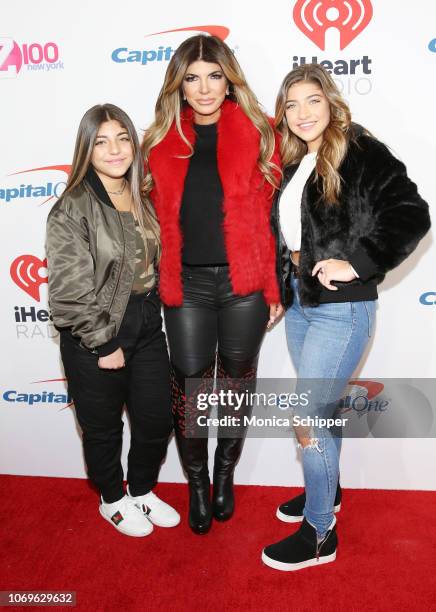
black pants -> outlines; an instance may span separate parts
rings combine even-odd
[[[257,292],[243,297],[235,295],[232,290],[228,266],[189,266],[183,265],[184,302],[181,307],[165,307],[165,323],[172,364],[186,377],[194,377],[201,374],[215,362],[217,350],[221,365],[229,377],[236,378],[243,377],[248,371],[256,368],[259,351],[266,329],[268,318],[268,308],[261,293]]]
[[[156,483],[160,465],[166,453],[168,441],[172,426],[168,356],[160,311],[161,303],[155,291],[148,296],[131,296],[117,337],[125,354],[126,366],[119,370],[105,370],[98,367],[98,356],[80,345],[78,340],[67,331],[61,331],[61,354],[70,392],[74,401],[77,417],[83,433],[83,448],[89,476],[100,491],[105,502],[111,503],[123,497],[123,472],[120,459],[121,455],[123,426],[122,411],[125,403],[129,414],[131,427],[131,443],[128,458],[128,471],[127,478],[131,495],[142,495],[151,490]]]
[[[225,388],[237,387],[238,391],[254,391],[259,352],[268,319],[268,309],[262,294],[258,292],[243,296],[234,295],[227,266],[183,266],[183,305],[177,308],[165,308],[165,322],[173,371],[172,398],[177,439],[198,437],[199,431],[194,424],[198,413],[190,400],[192,392],[211,392],[211,380],[215,375],[215,365],[217,360],[217,379],[230,379]],[[218,431],[218,443],[223,438],[244,438],[246,427],[220,427]],[[200,386],[194,391],[192,387],[185,395],[185,380],[193,377]],[[218,416],[223,416],[223,406],[218,406]],[[201,427],[201,436],[207,435],[207,428]],[[246,405],[245,414],[251,410],[251,405]],[[239,380],[244,378],[242,388]],[[205,383],[199,383],[199,379],[203,379]]]

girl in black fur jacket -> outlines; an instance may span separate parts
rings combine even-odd
[[[320,427],[317,419],[334,417],[338,401],[361,358],[372,332],[377,294],[377,284],[383,280],[385,273],[399,264],[413,251],[430,226],[428,207],[407,175],[405,166],[363,128],[352,123],[349,109],[328,72],[317,64],[297,67],[284,78],[276,103],[276,127],[281,138],[280,147],[284,169],[282,185],[273,207],[272,222],[277,244],[277,258],[282,302],[287,308],[285,321],[288,346],[298,379],[296,393],[305,393],[310,387],[310,404],[294,409],[294,429],[302,451],[305,493],[279,506],[276,516],[286,522],[302,522],[300,529],[289,537],[264,549],[262,556],[264,563],[276,569],[290,571],[335,560],[337,544],[335,512],[340,508],[339,463],[342,430]]]

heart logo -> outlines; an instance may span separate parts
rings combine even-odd
[[[44,283],[48,282],[47,276],[44,277],[40,275],[40,270],[47,270],[47,259],[41,260],[32,255],[21,255],[12,262],[10,270],[11,277],[18,287],[24,291],[34,299],[39,302],[40,300],[40,286]]]
[[[342,50],[364,30],[371,20],[373,13],[373,8],[370,0],[299,0],[294,4],[293,17],[296,25],[304,34],[322,50],[325,50],[325,35],[327,28],[336,28],[340,34],[340,49]]]

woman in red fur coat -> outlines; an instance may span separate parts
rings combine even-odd
[[[233,427],[220,427],[215,455],[212,504],[210,498],[207,429],[196,418],[202,415],[194,404],[194,391],[212,391],[214,374],[232,390],[247,391],[254,389],[258,356],[265,331],[281,314],[275,259],[275,245],[269,222],[270,210],[278,172],[273,129],[249,87],[233,53],[225,43],[213,36],[198,35],[187,39],[177,50],[170,62],[157,102],[155,120],[145,135],[143,146],[147,171],[144,186],[156,209],[161,228],[162,252],[160,267],[160,294],[165,307],[165,320],[173,372],[172,388],[176,438],[182,463],[188,477],[190,494],[189,524],[195,533],[206,533],[211,527],[212,515],[218,520],[228,520],[234,511],[233,474],[243,446],[244,427],[233,421]],[[217,416],[235,414],[221,402]],[[251,410],[248,402],[238,413],[238,418]],[[185,392],[186,378],[190,380]]]

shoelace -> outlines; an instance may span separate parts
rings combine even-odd
[[[143,496],[139,496],[135,498],[128,497],[129,501],[143,512],[148,517],[153,510],[147,502],[151,499],[153,502],[157,503],[161,500],[151,491]],[[142,498],[140,501],[138,497]],[[147,498],[145,502],[144,498]]]
[[[118,511],[125,517],[133,512],[136,513],[138,509],[135,504],[134,501],[127,497],[125,497],[121,502]]]

